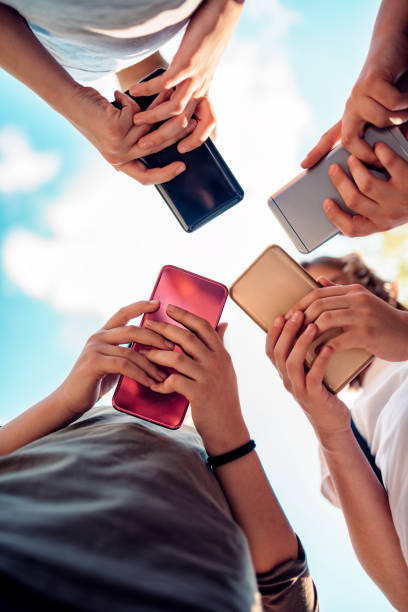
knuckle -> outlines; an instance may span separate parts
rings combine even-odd
[[[367,194],[373,193],[372,192],[374,185],[374,180],[371,174],[364,174],[360,181],[360,189]]]
[[[351,191],[347,198],[347,205],[354,210],[358,209],[361,202],[361,197],[357,191],[353,190],[354,191]]]
[[[321,324],[328,324],[332,322],[333,318],[333,313],[330,311],[326,311],[322,313],[319,318]]]

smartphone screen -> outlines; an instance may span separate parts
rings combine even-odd
[[[171,265],[163,266],[156,283],[151,298],[160,300],[160,308],[155,312],[144,315],[141,324],[142,328],[147,318],[182,326],[167,315],[166,310],[168,304],[173,304],[206,319],[215,328],[218,324],[229,291],[223,284]],[[113,397],[113,405],[116,409],[163,426],[172,429],[180,427],[184,419],[188,406],[188,400],[180,394],[176,393],[165,395],[153,391],[130,378],[122,376],[119,381]],[[133,350],[139,350],[147,347],[136,343],[132,345]],[[176,346],[174,350],[182,350]]]
[[[163,167],[173,162],[180,161],[186,165],[186,170],[172,180],[155,186],[185,231],[192,232],[242,200],[244,196],[243,190],[226,163],[211,140],[207,139],[202,145],[191,151],[182,154],[178,152],[176,143],[162,150],[139,159],[149,168]],[[138,104],[142,111],[147,109],[157,94],[150,96],[144,96],[133,98]],[[162,74],[165,69],[158,69],[143,80],[149,80]],[[120,108],[119,102],[112,102],[115,107]],[[154,125],[153,129],[157,129],[163,122]]]

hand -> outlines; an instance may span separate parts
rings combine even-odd
[[[230,356],[224,347],[222,339],[226,328],[225,324],[221,325],[217,333],[206,320],[175,306],[168,305],[167,314],[185,327],[150,320],[145,321],[147,327],[175,344],[179,345],[184,352],[155,350],[144,351],[145,356],[152,362],[165,368],[171,368],[178,372],[169,375],[163,382],[151,384],[151,389],[164,394],[176,392],[185,396],[190,402],[194,424],[202,437],[208,453],[213,456],[229,451],[249,440],[249,434],[243,419],[240,406],[236,377]]]
[[[266,353],[278,371],[283,381],[285,387],[293,396],[302,408],[321,442],[326,444],[329,439],[333,437],[341,436],[350,429],[350,416],[348,408],[334,395],[327,390],[323,383],[323,378],[325,370],[332,352],[330,347],[324,346],[318,354],[310,370],[306,373],[304,364],[307,353],[318,332],[317,326],[311,322],[297,339],[305,317],[302,312],[298,310],[287,320],[282,317],[277,318],[268,332],[266,342]]]
[[[148,155],[164,148],[175,142],[192,131],[196,125],[195,121],[182,122],[174,123],[157,145],[154,141],[149,147],[140,145],[140,139],[151,130],[152,125],[144,123],[138,126],[133,125],[133,118],[140,110],[138,105],[128,95],[115,91],[115,100],[121,104],[121,109],[116,108],[93,88],[81,87],[72,99],[70,112],[66,115],[75,126],[100,152],[106,160],[118,170],[124,172],[144,185],[162,183],[170,180],[185,170],[185,164],[181,162],[174,162],[162,168],[156,168],[148,169],[138,158]],[[151,105],[160,104],[162,97],[158,97]]]
[[[159,300],[137,302],[121,309],[97,332],[89,338],[82,352],[69,375],[58,390],[59,399],[69,414],[79,416],[92,407],[95,402],[117,383],[120,375],[127,376],[146,386],[151,387],[155,382],[164,380],[167,375],[137,351],[119,345],[134,342],[169,350],[175,346],[151,330],[131,325],[127,325],[128,321],[144,313],[156,311],[159,306]]]
[[[408,312],[397,309],[376,296],[363,286],[359,284],[345,285],[336,285],[321,276],[317,281],[324,286],[313,290],[293,306],[286,315],[287,319],[296,311],[304,311],[304,325],[312,323],[316,326],[319,335],[332,328],[342,328],[344,332],[327,342],[327,346],[333,350],[337,351],[353,348],[362,348],[380,358],[389,361],[402,361],[408,359]]]
[[[303,167],[308,168],[318,162],[334,145],[340,138],[345,148],[360,160],[370,164],[379,164],[376,154],[363,138],[366,125],[371,124],[381,128],[392,125],[399,125],[408,120],[408,93],[402,93],[396,88],[395,84],[398,79],[408,68],[408,39],[405,33],[393,31],[390,36],[374,36],[366,62],[347,102],[342,119],[322,136],[319,142],[308,154],[302,163]]]
[[[204,0],[194,14],[191,19],[178,50],[169,67],[161,76],[131,87],[129,91],[134,97],[149,95],[165,91],[170,93],[167,99],[153,110],[148,110],[135,116],[134,121],[136,126],[147,122],[151,124],[184,114],[186,121],[195,113],[197,120],[197,127],[189,137],[179,143],[178,149],[181,154],[197,147],[207,139],[214,128],[215,120],[208,98],[208,91],[216,69],[241,13],[243,3],[237,0]],[[164,126],[157,130],[157,137],[164,130]]]
[[[347,161],[352,180],[339,164],[332,164],[329,168],[329,175],[333,184],[348,207],[356,213],[355,215],[347,214],[333,199],[327,199],[322,203],[328,219],[345,235],[353,237],[369,235],[376,232],[385,231],[408,222],[408,163],[400,157],[384,142],[379,142],[373,147],[377,162],[389,173],[390,177],[387,181],[375,177],[357,157],[350,155]],[[340,135],[340,121],[324,135],[321,140],[302,163],[304,167],[311,167],[338,142]]]

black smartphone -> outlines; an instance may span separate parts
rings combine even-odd
[[[155,186],[185,231],[192,232],[233,206],[242,200],[244,196],[243,190],[213,143],[211,139],[207,139],[201,146],[189,152],[182,154],[178,152],[176,143],[156,153],[139,158],[149,168],[162,167],[176,161],[185,162],[186,170],[172,180]],[[142,111],[147,109],[156,96],[133,97],[138,104]],[[163,73],[165,69],[158,69],[146,77],[144,81],[152,79]],[[115,101],[111,103],[119,109],[121,104]],[[159,122],[153,129],[157,129],[163,122]],[[129,95],[129,91],[124,92]]]

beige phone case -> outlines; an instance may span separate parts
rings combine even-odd
[[[301,298],[319,285],[305,270],[282,249],[275,244],[266,249],[244,273],[233,283],[229,290],[230,296],[264,331],[268,330],[276,317],[283,315]],[[362,349],[353,348],[333,353],[328,363],[324,379],[325,386],[333,393],[337,393],[371,362],[373,356]],[[316,356],[315,348],[340,333],[342,329],[338,328],[329,331],[322,335],[312,344],[305,361],[306,368],[310,368]]]

